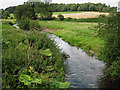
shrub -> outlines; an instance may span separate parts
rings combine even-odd
[[[64,20],[64,16],[61,14],[59,14],[58,17],[59,20]]]
[[[29,27],[30,19],[26,18],[21,18],[23,19],[19,20],[18,24],[20,28],[20,29],[29,30],[30,28]]]
[[[25,18],[21,19],[19,22],[19,25],[20,29],[29,30],[41,30],[41,26],[38,21],[31,20],[27,18],[23,19]]]
[[[35,30],[33,29],[37,30],[41,30],[41,26],[38,21],[31,20],[29,24],[30,31],[31,30]]]
[[[5,21],[2,23],[13,25],[13,22],[9,21]]]
[[[66,20],[66,21],[70,21],[72,18],[71,17],[67,17]]]
[[[99,17],[105,17],[105,15],[104,14],[100,14]]]

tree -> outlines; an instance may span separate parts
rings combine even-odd
[[[2,9],[0,9],[0,19],[4,18],[3,17],[2,14],[3,16],[4,10]]]
[[[17,6],[14,13],[15,17],[18,21],[24,17],[31,19],[36,19],[36,15],[35,15],[33,6],[29,4],[27,4],[23,5]]]
[[[95,11],[95,5],[93,4],[92,3],[89,7],[90,12],[91,11]]]
[[[77,7],[78,8],[76,4],[72,4],[70,7],[70,10],[73,11],[77,11]]]
[[[10,13],[14,13],[16,6],[12,6],[14,7],[9,7],[4,10],[7,11]]]
[[[52,15],[53,13],[52,9],[52,5],[51,5],[47,3],[41,3],[43,2],[39,3],[36,3],[35,6],[35,10],[36,14],[40,13],[40,17],[44,19],[52,19]]]
[[[10,18],[10,13],[7,11],[5,11],[2,16],[4,19],[8,19],[9,16]]]

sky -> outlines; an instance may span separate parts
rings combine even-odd
[[[71,3],[85,3],[89,2],[94,3],[105,3],[106,5],[110,5],[111,7],[119,5],[118,4],[118,3],[120,0],[52,0],[52,3],[66,3],[64,4]],[[16,6],[22,4],[28,0],[0,0],[0,9],[3,8],[4,9],[10,6]]]

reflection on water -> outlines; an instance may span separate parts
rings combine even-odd
[[[75,48],[77,47],[71,46],[66,42],[64,41],[60,38],[52,34],[48,34],[51,39],[54,40],[59,47],[59,49],[63,49],[61,50],[70,56],[69,59],[68,57],[65,63],[66,63],[68,64],[67,68],[66,72],[67,70],[66,77],[66,81],[69,81],[71,83],[70,88],[96,88],[98,87],[97,82],[100,78],[101,75],[103,75],[103,71],[104,67],[105,66],[103,62],[96,59],[95,58],[95,57],[88,56],[87,54],[80,49]]]

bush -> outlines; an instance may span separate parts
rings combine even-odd
[[[31,20],[29,24],[30,31],[31,30],[35,30],[33,29],[37,30],[41,30],[41,26],[38,21]]]
[[[9,21],[5,21],[2,23],[10,24],[8,25],[13,25],[13,22]]]
[[[72,18],[71,17],[67,17],[66,20],[66,21],[70,21]]]
[[[24,18],[20,20],[19,21],[19,25],[20,29],[29,30],[35,30],[33,29],[37,30],[41,30],[41,27],[38,21],[31,20],[27,18],[24,19]]]
[[[58,17],[59,20],[64,20],[64,16],[61,14],[59,14]]]
[[[99,17],[105,17],[105,15],[104,14],[100,14]]]
[[[18,24],[20,29],[29,30],[30,28],[29,27],[30,19],[26,18],[21,18],[23,19],[19,20]]]

